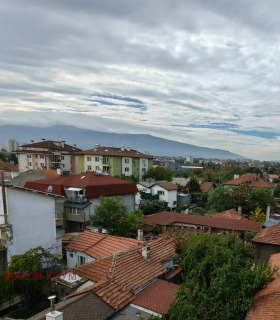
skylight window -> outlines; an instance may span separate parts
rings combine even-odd
[[[83,176],[79,179],[83,179],[87,176]]]

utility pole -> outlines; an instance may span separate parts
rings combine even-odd
[[[8,224],[7,217],[7,211],[6,196],[6,192],[4,178],[4,171],[2,170],[0,171],[1,177],[2,194],[3,207],[4,215],[4,224],[6,225]]]

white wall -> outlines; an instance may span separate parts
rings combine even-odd
[[[132,158],[128,157],[123,157],[122,160],[122,174],[124,174],[126,176],[131,176],[132,174]],[[127,168],[128,171],[126,171],[125,172],[125,168]],[[127,161],[128,163],[125,162]]]
[[[29,191],[16,189],[6,188],[7,196],[8,218],[8,223],[12,225],[13,231],[13,239],[8,245],[8,262],[10,262],[13,255],[22,254],[32,248],[40,246],[47,248],[53,248],[53,253],[56,253],[56,236],[55,213],[55,198],[53,197],[31,192]],[[1,198],[0,209],[0,224],[4,222],[3,207]],[[2,191],[0,186],[0,195]]]
[[[157,185],[155,185],[151,187],[152,193],[154,195],[158,194],[158,191],[163,191],[164,193],[164,195],[159,195],[159,200],[162,201],[168,202],[168,207],[173,208],[175,208],[177,205],[177,190],[175,190],[169,191]],[[174,201],[176,202],[174,205]]]
[[[85,257],[85,263],[88,263],[93,261],[97,259],[95,259],[88,255],[84,253],[79,251],[67,250],[66,249],[67,265],[68,270],[72,269],[80,265],[79,262],[79,257]],[[73,255],[73,257],[70,256]]]

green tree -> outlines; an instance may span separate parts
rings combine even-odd
[[[237,238],[235,234],[217,235],[202,234],[195,236],[190,236],[183,244],[183,258],[182,263],[184,270],[185,279],[183,284],[177,292],[177,296],[173,302],[169,311],[169,318],[172,320],[184,319],[189,320],[200,320],[218,319],[229,320],[244,319],[247,313],[253,304],[254,296],[257,292],[266,286],[268,282],[272,281],[277,270],[275,269],[271,270],[269,265],[262,263],[254,264],[254,251],[250,244],[245,245],[241,239]]]
[[[94,215],[91,215],[90,218],[92,225],[96,227],[101,227],[106,229],[110,235],[114,235],[126,237],[132,237],[136,236],[137,231],[137,227],[140,219],[142,215],[142,211],[138,210],[129,212],[127,206],[121,202],[121,197],[118,197],[115,199],[103,197],[100,197],[100,204],[95,207],[95,211]]]
[[[117,175],[116,175],[113,177],[117,178],[128,181],[136,183],[138,183],[139,179],[135,176],[133,175],[127,176],[123,174],[121,176]]]
[[[162,167],[156,167],[148,170],[147,175],[146,174],[145,178],[152,178],[156,180],[157,181],[164,180],[171,181],[172,179],[172,172],[170,169],[166,169]]]
[[[207,167],[204,171],[204,181],[207,182],[214,182],[215,180],[215,173],[212,169],[208,168]]]
[[[6,162],[6,158],[5,154],[1,153],[0,154],[0,162],[1,160],[5,162]]]
[[[266,214],[262,212],[261,208],[258,207],[254,210],[256,211],[251,211],[250,216],[250,220],[255,221],[261,222],[265,222],[266,218]]]
[[[154,202],[147,202],[140,205],[140,210],[144,213],[142,214],[146,215],[152,214],[160,212],[165,211],[168,209],[168,203],[164,201],[156,201]]]
[[[191,174],[199,177],[202,177],[203,172],[202,169],[198,168],[193,168],[191,172],[193,173]]]
[[[220,175],[221,181],[223,183],[228,181],[234,179],[234,174],[242,175],[243,171],[241,167],[233,165],[229,166],[227,166],[223,167],[220,171]]]
[[[249,214],[251,209],[251,189],[246,183],[242,183],[244,184],[241,184],[237,187],[233,189],[231,194],[233,201],[233,205],[236,209],[239,206],[243,207],[242,208],[242,213],[245,214]]]
[[[274,195],[276,198],[280,198],[280,184],[279,184],[275,187],[274,191]]]
[[[209,210],[212,210],[216,212],[222,212],[232,208],[233,206],[233,199],[232,199],[230,190],[229,190],[221,185],[220,185],[212,192],[208,198],[208,206]]]
[[[198,192],[200,193],[201,191],[199,183],[195,177],[191,177],[190,180],[186,186],[187,187],[189,188],[189,192],[192,193]]]
[[[7,162],[11,162],[11,160],[14,164],[15,165],[19,164],[18,163],[18,159],[17,156],[13,153],[11,153],[8,158],[7,161]]]
[[[208,195],[207,193],[195,192],[192,195],[192,203],[194,203],[199,207],[205,207],[207,203]]]
[[[258,207],[264,212],[266,212],[267,205],[271,205],[273,211],[274,205],[274,199],[271,193],[267,190],[263,188],[253,188],[251,192],[251,199],[250,197],[251,203],[251,209],[254,210]]]

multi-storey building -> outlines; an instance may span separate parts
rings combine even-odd
[[[75,145],[73,146],[66,144],[64,140],[59,142],[55,141],[47,141],[44,139],[40,140],[42,141],[35,143],[32,139],[30,144],[20,146],[19,150],[16,151],[18,157],[18,161],[19,171],[21,172],[29,170],[39,170],[43,169],[52,170],[61,169],[64,171],[70,171],[76,174],[77,170],[77,161],[76,152],[81,151],[81,149],[77,148]]]
[[[100,173],[107,174],[113,176],[119,176],[123,175],[128,176],[136,176],[140,181],[147,172],[153,165],[153,157],[143,153],[139,152],[128,147],[115,148],[109,147],[100,147],[99,145],[95,145],[97,146],[93,149],[77,152],[78,158],[78,172],[80,173],[86,171],[94,171]]]
[[[19,145],[19,144],[16,140],[10,139],[9,139],[7,143],[7,148],[8,146],[7,150],[8,152],[12,152],[17,150]]]

